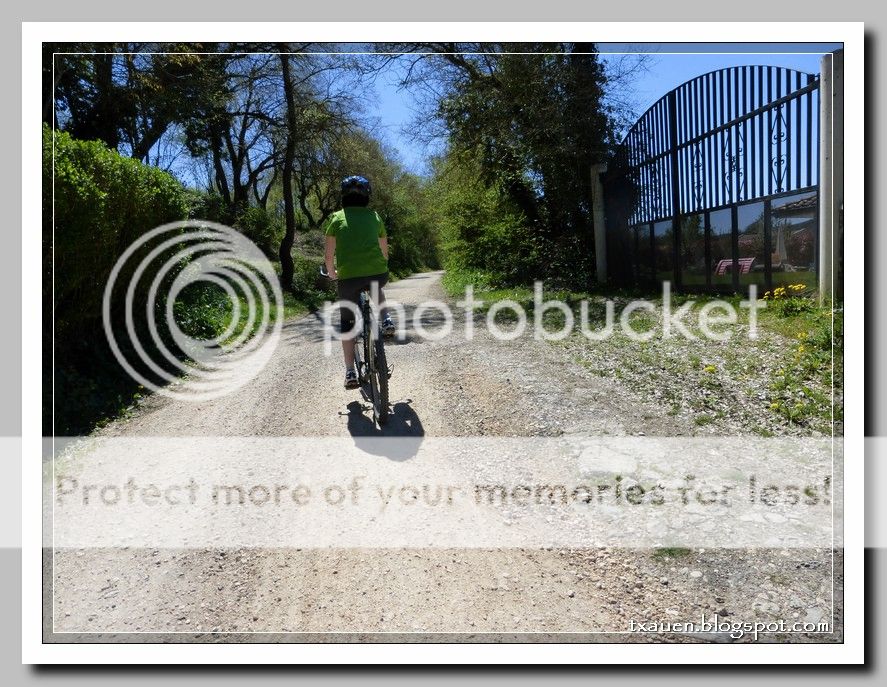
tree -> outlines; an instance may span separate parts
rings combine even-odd
[[[433,252],[433,244],[421,232],[425,183],[406,174],[394,160],[395,154],[382,146],[362,110],[369,82],[357,58],[331,54],[329,46],[279,44],[176,44],[86,43],[44,46],[44,121],[81,139],[99,139],[122,154],[156,165],[169,164],[169,169],[196,189],[189,194],[190,213],[232,224],[281,260],[281,281],[289,287],[294,275],[293,252],[297,231],[318,229],[340,205],[340,178],[356,172],[370,176],[376,187],[374,204],[402,243],[392,243],[393,261],[407,270],[433,262],[422,257]],[[178,160],[182,152],[191,157],[174,165],[160,160]]]
[[[568,275],[576,284],[585,285],[593,279],[594,253],[590,196],[591,165],[605,160],[614,143],[615,122],[604,96],[607,76],[591,44],[480,44],[432,43],[398,47],[405,53],[401,84],[431,93],[427,102],[433,106],[432,114],[446,129],[448,146],[454,151],[469,151],[479,161],[481,182],[500,191],[518,209],[538,240],[540,266],[547,276]]]
[[[286,106],[286,130],[282,177],[285,219],[285,234],[281,242],[279,254],[281,265],[281,281],[285,287],[291,288],[294,274],[294,265],[292,255],[296,229],[295,210],[293,191],[293,174],[298,118],[296,110],[295,86],[291,66],[291,57],[287,52],[288,46],[282,45],[279,56],[283,79],[283,89]]]
[[[213,101],[224,88],[224,55],[203,55],[218,48],[217,44],[166,44],[161,47],[140,44],[80,43],[76,44],[52,44],[44,48],[44,89],[49,89],[45,100],[53,105],[44,109],[44,121],[51,123],[52,119],[75,138],[85,140],[100,140],[113,149],[145,162],[152,149],[173,124],[187,120],[202,103]]]
[[[204,104],[198,104],[185,124],[187,145],[192,156],[208,156],[211,161],[214,190],[221,196],[232,215],[240,214],[253,200],[261,207],[266,207],[269,192],[279,172],[282,152],[279,140],[284,124],[280,117],[280,98],[276,56],[260,54],[233,57],[215,63],[217,88],[207,98]]]

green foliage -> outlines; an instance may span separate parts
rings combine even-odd
[[[197,339],[208,340],[218,337],[223,333],[229,322],[233,307],[229,297],[221,287],[213,283],[195,282],[186,286],[178,295],[173,305],[173,315],[176,323],[186,335]]]
[[[320,275],[320,268],[324,261],[321,257],[312,258],[297,254],[294,259],[293,295],[300,301],[304,303],[310,308],[317,308],[326,300],[337,300],[334,284]]]
[[[665,547],[655,549],[652,555],[653,559],[659,561],[669,561],[675,559],[685,558],[691,555],[692,551],[690,549],[682,547]]]
[[[186,196],[180,183],[167,173],[111,151],[100,142],[75,140],[65,133],[57,133],[53,157],[52,131],[43,125],[43,186],[44,240],[52,245],[57,333],[62,336],[83,334],[94,330],[101,317],[101,303],[106,282],[116,261],[129,245],[147,231],[165,223],[185,218],[187,211]]]
[[[478,242],[478,252],[506,249],[496,270],[506,281],[540,276],[561,281],[563,286],[588,288],[594,277],[594,252],[590,195],[591,166],[605,160],[613,139],[613,119],[603,100],[606,76],[591,44],[562,44],[553,51],[551,45],[523,44],[506,46],[494,45],[484,57],[454,56],[438,61],[456,72],[450,91],[440,104],[439,114],[449,130],[451,150],[459,152],[452,161],[463,165],[465,153],[478,168],[469,172],[481,182],[478,191],[467,196],[459,218],[463,229],[461,243]],[[493,213],[495,226],[488,225],[491,204],[506,211]],[[460,257],[463,264],[478,262],[470,255]]]
[[[435,218],[441,237],[445,267],[456,272],[482,272],[491,285],[506,285],[523,283],[541,274],[539,241],[536,235],[529,227],[523,214],[507,196],[498,184],[485,184],[478,159],[469,153],[451,154],[438,165],[431,192],[436,204]]]
[[[460,267],[450,264],[447,268],[442,278],[442,284],[444,288],[450,296],[457,297],[463,296],[467,287],[473,286],[476,293],[482,291],[488,291],[493,288],[494,281],[489,274],[475,270]]]
[[[790,297],[773,301],[770,307],[782,317],[790,317],[804,313],[809,313],[815,311],[815,306],[810,298],[800,297]]]
[[[225,68],[231,57],[223,54],[211,55],[217,44],[165,44],[163,52],[145,53],[143,45],[120,43],[62,43],[44,45],[44,89],[53,91],[53,107],[44,111],[44,121],[49,124],[55,119],[76,140],[100,140],[111,149],[129,153],[136,159],[145,160],[154,145],[174,122],[187,124],[193,119],[207,120],[217,104],[227,94]]]
[[[791,357],[784,366],[778,369],[770,384],[771,398],[770,409],[783,416],[791,423],[805,425],[843,419],[842,385],[843,373],[843,311],[814,308],[809,300],[792,297],[774,301],[771,306],[798,301],[808,302],[811,306],[794,313],[778,313],[785,333],[787,324],[796,331],[794,349]],[[814,381],[820,382],[819,386],[834,389],[834,399],[816,388]]]
[[[46,375],[44,389],[44,425],[46,433],[68,434],[88,431],[103,419],[121,414],[142,393],[140,388],[119,365],[107,345],[102,322],[102,298],[112,267],[131,243],[153,228],[186,217],[190,200],[181,185],[171,175],[115,153],[97,141],[79,141],[62,132],[56,134],[54,147],[51,129],[43,127],[43,209],[45,330],[52,333],[44,349],[44,366],[54,374]],[[231,306],[210,289],[184,290],[182,302],[193,301],[193,311],[178,303],[173,309],[186,331],[199,336],[211,337],[223,331],[224,309]],[[136,308],[136,330],[144,330],[145,324]],[[115,309],[111,318],[120,317]]]
[[[280,242],[285,232],[283,218],[271,214],[264,209],[256,206],[249,206],[234,221],[233,226],[238,229],[251,240],[271,259],[277,259]]]
[[[432,206],[428,191],[427,183],[412,174],[400,173],[394,179],[387,198],[378,206],[388,228],[389,238],[389,268],[391,273],[397,276],[403,276],[425,269],[439,267],[438,237],[431,214]]]
[[[784,286],[777,286],[771,291],[765,292],[763,299],[768,302],[770,310],[785,318],[789,318],[806,313],[813,313],[816,309],[810,293],[807,293],[808,287],[803,282]]]
[[[284,223],[282,217],[257,206],[248,206],[244,208],[228,206],[219,194],[188,189],[186,195],[189,218],[207,220],[231,226],[239,230],[248,238],[256,244],[269,259],[276,260],[278,256],[279,245],[284,233]]]
[[[231,212],[222,197],[216,193],[201,191],[193,189],[185,190],[188,217],[194,219],[202,219],[225,224],[232,222]]]

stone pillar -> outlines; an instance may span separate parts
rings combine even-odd
[[[594,240],[596,264],[596,279],[598,284],[606,284],[607,280],[606,231],[605,222],[604,193],[600,175],[606,171],[607,167],[605,163],[592,165],[591,174],[592,219],[594,230]]]

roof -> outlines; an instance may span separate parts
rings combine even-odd
[[[816,209],[818,205],[818,198],[817,194],[812,194],[800,199],[772,209],[772,214],[779,216],[787,216],[797,213],[799,214],[807,211]]]

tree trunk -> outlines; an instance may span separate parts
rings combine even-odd
[[[225,208],[230,208],[232,203],[231,195],[224,168],[222,164],[220,151],[221,141],[217,135],[213,134],[211,146],[214,174],[215,172],[215,187],[222,197],[225,203]]]
[[[304,182],[300,183],[299,196],[299,205],[302,212],[307,220],[309,228],[317,226],[314,221],[314,218],[307,203],[308,190]]]
[[[290,55],[286,54],[288,47],[284,43],[280,48],[280,56],[282,71],[284,92],[286,103],[286,114],[287,130],[282,175],[285,221],[285,233],[280,245],[279,254],[281,265],[281,278],[282,286],[289,289],[293,288],[294,265],[292,255],[292,248],[294,244],[296,228],[295,209],[293,191],[293,172],[295,148],[296,119],[294,90],[290,65]]]

